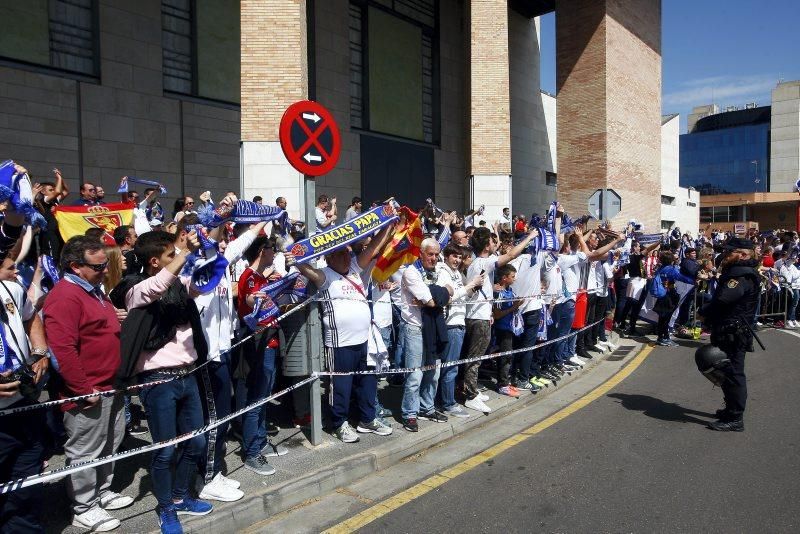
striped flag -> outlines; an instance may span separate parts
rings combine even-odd
[[[372,273],[373,280],[377,283],[383,283],[402,266],[413,262],[420,256],[420,246],[423,239],[423,233],[418,215],[404,205],[399,211],[402,223],[389,244],[381,254],[378,259]]]
[[[59,206],[54,209],[54,213],[62,237],[65,241],[77,235],[83,235],[89,228],[100,228],[104,230],[106,241],[113,242],[113,232],[119,226],[132,224],[134,213],[134,203],[110,203],[90,206]]]

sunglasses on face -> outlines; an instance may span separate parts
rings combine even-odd
[[[108,265],[109,261],[104,262],[99,264],[81,263],[81,265],[91,268],[93,271],[97,272],[101,272],[105,270]]]
[[[186,202],[185,205],[194,205],[194,202],[192,201],[190,202]]]

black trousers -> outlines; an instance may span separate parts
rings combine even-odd
[[[0,424],[0,481],[9,481],[41,473],[43,464],[44,440],[44,431],[46,427],[45,410],[40,409],[2,417]],[[42,509],[42,485],[39,484],[0,495],[0,532],[11,534],[24,533],[44,533],[40,520]],[[12,406],[30,405],[29,401],[23,400]]]
[[[731,363],[731,365],[726,374],[726,379],[721,386],[723,393],[727,411],[730,418],[737,419],[741,417],[745,411],[747,396],[747,388],[745,372],[745,359],[746,351],[744,346],[740,344],[739,345],[728,347],[724,346],[720,347],[727,355]]]

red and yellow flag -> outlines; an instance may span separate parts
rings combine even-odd
[[[379,283],[383,283],[402,266],[414,262],[420,255],[420,246],[424,237],[420,220],[417,213],[404,206],[399,209],[401,224],[390,242],[381,254],[378,259],[372,273],[373,280]]]
[[[110,203],[91,206],[59,206],[54,209],[54,215],[58,223],[60,234],[65,241],[77,235],[83,235],[89,229],[94,227],[103,229],[108,237],[113,240],[113,232],[119,226],[132,224],[134,214],[134,203]]]

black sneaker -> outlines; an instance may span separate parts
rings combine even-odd
[[[716,431],[731,432],[743,432],[744,430],[743,420],[741,418],[733,420],[727,421],[719,420],[708,423],[708,428]]]
[[[562,373],[562,377],[564,374],[571,375],[573,371],[573,370],[562,363],[561,364],[557,364],[556,369]]]
[[[577,356],[584,359],[588,360],[592,360],[593,356],[585,349],[581,349],[576,352]]]
[[[416,418],[403,418],[403,428],[410,432],[418,432],[419,430],[418,423]]]
[[[426,413],[419,413],[418,416],[419,419],[426,420],[438,423],[444,423],[448,420],[447,416],[436,410]]]
[[[540,376],[553,382],[554,382],[558,381],[560,377],[557,375],[549,371],[549,369],[544,369],[542,370],[541,370],[538,376]]]
[[[561,377],[565,374],[560,368],[558,365],[551,365],[547,370],[547,371],[555,376],[560,378]]]

